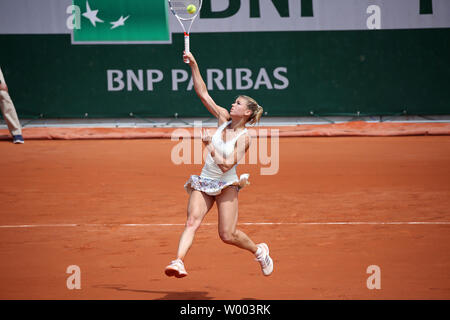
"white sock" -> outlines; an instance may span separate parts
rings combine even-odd
[[[258,248],[255,254],[256,257],[260,257],[261,256],[263,252],[261,247],[258,247]]]

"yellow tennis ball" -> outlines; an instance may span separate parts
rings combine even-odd
[[[195,5],[191,4],[187,6],[187,11],[189,14],[193,14],[195,13],[197,9]]]

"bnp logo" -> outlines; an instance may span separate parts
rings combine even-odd
[[[204,0],[203,3],[202,9],[200,13],[200,18],[208,18],[212,19],[217,18],[225,18],[230,17],[236,14],[241,8],[241,0],[228,0],[228,6],[224,10],[218,11],[213,10],[211,0]],[[289,17],[290,15],[289,0],[271,0],[272,3],[280,16],[281,17]],[[300,10],[300,17],[314,17],[313,8],[313,0],[299,0],[301,9]],[[249,16],[251,18],[261,18],[260,0],[247,0],[244,2],[248,3],[250,9]],[[269,1],[267,0],[261,0],[264,1]]]
[[[200,18],[215,19],[227,18],[233,16],[240,11],[243,0],[219,0],[227,5],[225,9],[217,11],[212,9],[212,0],[204,0],[201,12],[200,13]],[[286,18],[286,17],[299,14],[290,12],[290,5],[295,0],[270,0],[277,11],[280,17]],[[300,4],[300,17],[314,17],[313,0],[297,0]],[[260,18],[261,16],[260,1],[270,1],[268,0],[245,0],[245,3],[249,5],[249,18]],[[420,14],[433,14],[433,4],[432,0],[420,0]],[[389,2],[388,0],[384,2]]]
[[[70,15],[67,20],[67,27],[72,30],[72,44],[120,44],[171,43],[171,35],[169,29],[167,1],[153,0],[73,0],[72,5],[68,7],[66,13]]]

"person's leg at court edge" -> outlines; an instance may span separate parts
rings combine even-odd
[[[0,108],[4,119],[13,138],[13,142],[16,144],[23,144],[24,142],[22,135],[22,129],[16,111],[15,107],[9,94],[8,89],[1,68],[0,69]]]

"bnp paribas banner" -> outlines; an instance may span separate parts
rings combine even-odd
[[[202,74],[212,97],[222,106],[229,107],[236,95],[243,94],[252,96],[263,106],[267,116],[434,114],[450,114],[450,91],[447,86],[450,73],[450,0],[204,0],[200,12],[191,29],[191,49],[199,63]],[[183,30],[170,11],[166,0],[0,0],[0,64],[20,117],[174,117],[208,116],[194,91],[189,67],[182,61]]]

